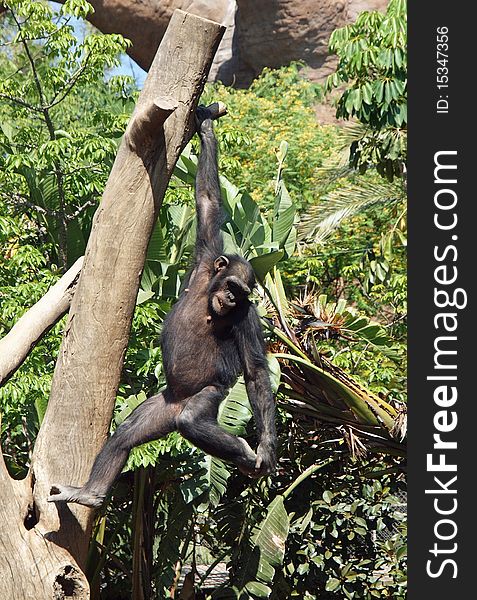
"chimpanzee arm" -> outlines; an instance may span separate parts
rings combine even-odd
[[[214,134],[212,120],[207,110],[203,107],[197,107],[197,124],[198,132],[201,142],[201,151],[199,157],[195,188],[197,219],[196,251],[195,258],[198,263],[206,250],[210,251],[215,259],[223,253],[223,238],[220,230],[223,220],[223,215],[218,171],[217,150],[217,142]]]
[[[269,473],[274,469],[276,462],[276,438],[275,415],[275,404],[269,378],[268,365],[265,352],[265,345],[258,315],[254,306],[250,305],[247,316],[236,328],[236,340],[241,357],[244,376],[247,392],[253,411],[257,429],[258,441],[256,469],[264,474]]]

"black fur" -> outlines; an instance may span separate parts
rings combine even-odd
[[[131,448],[176,430],[206,452],[235,464],[245,473],[257,477],[271,472],[275,465],[275,408],[268,374],[264,342],[258,315],[248,296],[255,283],[253,271],[249,263],[237,255],[224,255],[221,228],[223,217],[217,163],[217,145],[210,117],[206,109],[199,107],[197,114],[197,128],[202,143],[196,182],[197,235],[194,263],[185,289],[164,322],[161,344],[167,387],[164,393],[149,398],[133,412],[109,439],[95,461],[88,481],[82,488],[58,485],[51,486],[49,501],[75,502],[95,507],[100,506],[106,494],[123,467]],[[256,454],[244,439],[228,434],[217,425],[218,406],[240,374],[244,374],[247,391],[257,424],[258,446]]]

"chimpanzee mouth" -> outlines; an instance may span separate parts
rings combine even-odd
[[[224,299],[226,303],[232,306],[235,306],[236,302],[235,296],[234,295],[231,291],[227,290],[224,295],[225,297]]]
[[[227,313],[231,309],[235,308],[236,304],[235,297],[231,294],[225,293],[223,294],[217,294],[213,296],[211,304],[214,312],[219,315],[223,315]]]
[[[235,307],[236,304],[235,299],[232,295],[227,295],[223,298],[217,297],[218,302],[220,307],[223,308],[231,308]]]

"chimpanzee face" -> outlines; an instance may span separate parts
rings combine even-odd
[[[214,274],[209,287],[209,307],[216,316],[225,316],[245,302],[250,294],[255,283],[253,271],[249,263],[238,256],[220,256],[214,262]]]

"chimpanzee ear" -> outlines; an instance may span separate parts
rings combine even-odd
[[[226,256],[219,256],[214,262],[214,267],[216,272],[218,272],[228,267],[230,261],[229,260]]]

